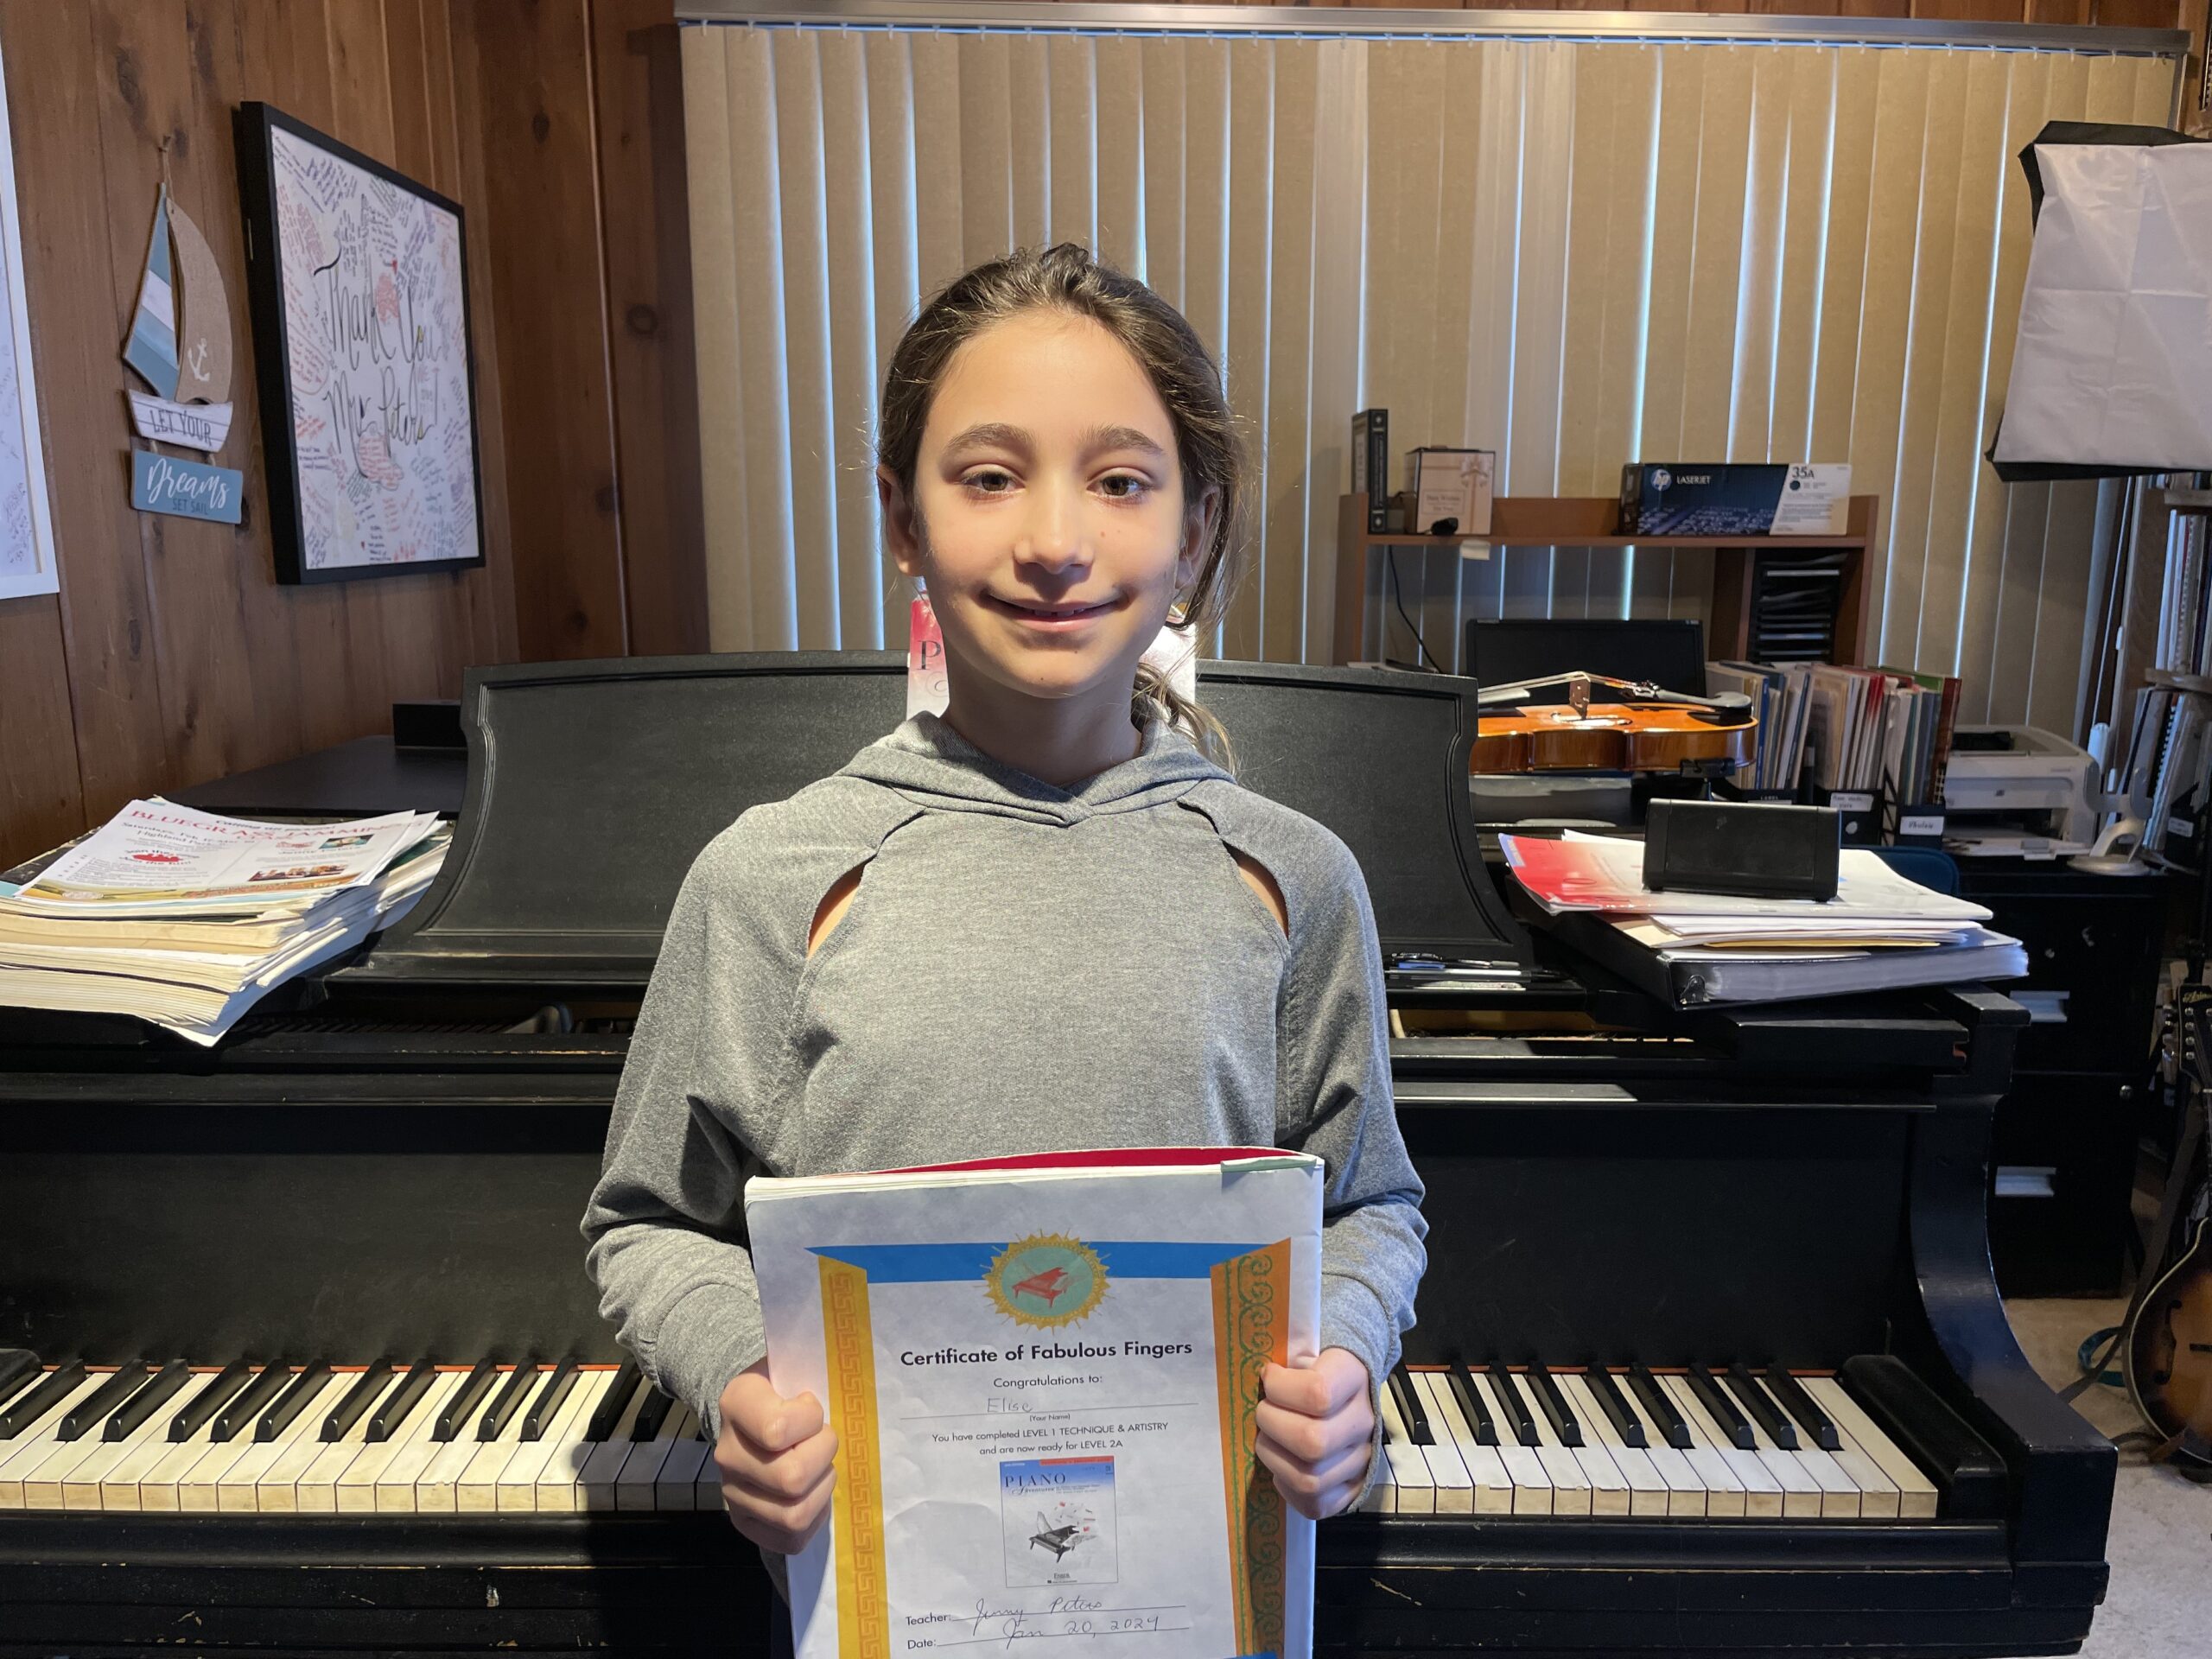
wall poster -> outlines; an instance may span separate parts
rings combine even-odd
[[[0,600],[58,592],[58,574],[48,496],[28,316],[19,214],[3,81],[0,83]]]
[[[315,582],[481,565],[484,546],[462,216],[459,205],[266,105],[249,101],[236,112],[237,138],[276,574],[285,582]]]

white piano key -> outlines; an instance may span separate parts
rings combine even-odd
[[[1384,1427],[1384,1452],[1389,1465],[1389,1478],[1391,1484],[1390,1511],[1401,1514],[1433,1514],[1436,1509],[1435,1486],[1421,1449],[1413,1444],[1387,1385],[1377,1391]]]
[[[1823,1494],[1818,1484],[1792,1454],[1779,1448],[1748,1413],[1743,1414],[1751,1429],[1754,1445],[1748,1452],[1732,1445],[1719,1423],[1707,1412],[1700,1416],[1699,1426],[1740,1473],[1743,1465],[1737,1460],[1745,1457],[1756,1459],[1782,1491],[1783,1516],[1793,1519],[1819,1518],[1823,1512]],[[1682,1382],[1681,1394],[1702,1407],[1685,1379],[1672,1379]]]
[[[440,1386],[434,1387],[420,1422],[410,1421],[410,1428],[403,1443],[378,1473],[373,1486],[373,1505],[378,1513],[412,1513],[416,1508],[417,1488],[433,1463],[456,1444],[434,1439],[438,1416],[467,1379],[468,1367],[442,1374]]]
[[[62,1481],[70,1471],[102,1450],[96,1429],[67,1442],[55,1441],[45,1447],[45,1455],[24,1470],[21,1477],[22,1508],[31,1510],[58,1510],[63,1508]]]
[[[464,1371],[437,1372],[392,1436],[380,1443],[368,1444],[339,1478],[334,1491],[339,1513],[374,1512],[378,1510],[378,1490],[384,1478],[401,1454],[429,1440],[440,1409],[465,1378]],[[373,1416],[378,1408],[372,1407],[368,1414]]]
[[[537,1506],[537,1487],[555,1453],[570,1434],[581,1433],[588,1415],[589,1403],[598,1396],[589,1376],[581,1372],[537,1441],[524,1441],[500,1472],[495,1489],[495,1508],[500,1511],[534,1511]]]
[[[66,1510],[99,1510],[102,1508],[101,1484],[117,1467],[149,1445],[165,1442],[174,1409],[156,1410],[121,1440],[100,1442],[97,1452],[77,1461],[63,1479],[60,1494],[61,1506]]]
[[[496,1513],[499,1481],[501,1472],[523,1446],[522,1434],[527,1421],[528,1405],[550,1370],[541,1366],[497,1437],[490,1442],[471,1441],[477,1449],[452,1484],[456,1513]]]
[[[396,1384],[399,1373],[385,1369],[383,1391],[363,1409],[340,1437],[334,1441],[315,1441],[321,1451],[298,1476],[295,1486],[296,1503],[299,1513],[336,1514],[336,1484],[352,1465],[369,1450],[367,1433],[384,1397]],[[358,1384],[365,1372],[349,1370],[340,1374],[349,1385]]]
[[[579,1507],[579,1482],[587,1462],[600,1443],[585,1438],[590,1419],[602,1403],[618,1373],[614,1368],[588,1371],[575,1389],[588,1402],[554,1445],[538,1477],[533,1507],[541,1512],[571,1512]]]
[[[1754,1419],[1754,1433],[1763,1451],[1771,1448],[1777,1455],[1790,1459],[1820,1489],[1819,1514],[1824,1519],[1858,1518],[1860,1513],[1859,1490],[1827,1452],[1815,1445],[1808,1435],[1800,1433],[1797,1449],[1782,1448]],[[1761,1380],[1758,1384],[1778,1413],[1783,1409]]]
[[[699,1436],[700,1425],[696,1412],[684,1436],[671,1451],[654,1490],[654,1505],[658,1511],[694,1510],[700,1469],[710,1459],[711,1446]]]
[[[327,1376],[298,1414],[269,1441],[256,1439],[259,1418],[245,1425],[236,1438],[245,1449],[216,1479],[216,1508],[222,1512],[297,1512],[296,1481],[315,1457],[321,1422],[353,1383],[351,1375]]]
[[[213,1439],[213,1418],[183,1442],[165,1442],[160,1446],[148,1448],[152,1456],[143,1466],[119,1465],[110,1483],[103,1485],[103,1508],[119,1507],[106,1502],[111,1488],[124,1478],[134,1477],[137,1510],[152,1512],[178,1512],[182,1509],[181,1492],[183,1483],[200,1459],[219,1447]],[[228,1450],[232,1443],[227,1443],[219,1449]]]
[[[1417,1447],[1429,1470],[1437,1514],[1473,1514],[1473,1481],[1453,1442],[1442,1430],[1430,1388],[1423,1385],[1427,1376],[1408,1370],[1404,1375],[1414,1383],[1415,1398],[1428,1422],[1433,1445]]]
[[[702,1460],[693,1500],[695,1510],[709,1514],[721,1512],[726,1509],[721,1491],[721,1473],[715,1457],[716,1441],[709,1438],[707,1454]],[[1377,1482],[1378,1491],[1382,1483]]]
[[[99,1486],[99,1506],[104,1511],[135,1512],[148,1507],[142,1494],[142,1484],[166,1465],[187,1467],[213,1445],[213,1416],[184,1442],[170,1441],[168,1430],[176,1413],[166,1410],[155,1414],[158,1427],[151,1436],[134,1437],[130,1450],[104,1473]],[[182,1447],[194,1445],[201,1449],[188,1459],[180,1455]],[[165,1494],[156,1494],[156,1506],[164,1501]]]
[[[661,1470],[677,1443],[691,1433],[696,1419],[690,1408],[679,1402],[670,1409],[652,1440],[634,1445],[616,1479],[616,1503],[618,1510],[650,1511],[654,1506],[655,1491]]]
[[[587,1459],[577,1483],[575,1510],[611,1510],[616,1507],[615,1481],[631,1449],[630,1435],[638,1415],[652,1395],[653,1386],[648,1379],[637,1388],[607,1440],[594,1449]]]
[[[1861,1518],[1897,1520],[1901,1512],[1901,1497],[1897,1486],[1862,1445],[1841,1425],[1832,1410],[1827,1414],[1836,1428],[1840,1444],[1838,1449],[1830,1454],[1841,1471],[1859,1489]],[[1817,1379],[1800,1379],[1802,1384]]]
[[[1719,1425],[1711,1421],[1684,1376],[1674,1374],[1658,1378],[1706,1456],[1694,1450],[1691,1454],[1694,1465],[1710,1480],[1716,1478],[1715,1459],[1742,1492],[1743,1514],[1751,1518],[1782,1518],[1787,1512],[1788,1495],[1780,1482],[1755,1452],[1738,1448]],[[1714,1512],[1709,1490],[1708,1514]]]
[[[1582,1421],[1586,1438],[1605,1452],[1626,1491],[1625,1513],[1637,1516],[1661,1516],[1668,1513],[1669,1488],[1643,1450],[1628,1446],[1582,1376],[1570,1373],[1556,1373],[1563,1393]],[[1624,1512],[1608,1508],[1606,1513]]]
[[[1809,1377],[1800,1380],[1839,1429],[1896,1488],[1899,1496],[1897,1512],[1902,1518],[1936,1518],[1939,1507],[1936,1489],[1915,1462],[1886,1435],[1834,1377]]]
[[[1552,1514],[1584,1516],[1594,1513],[1595,1490],[1572,1448],[1566,1447],[1535,1397],[1533,1386],[1517,1378],[1515,1382],[1526,1403],[1539,1440],[1533,1451],[1542,1465],[1552,1489]],[[1501,1435],[1506,1432],[1501,1422]]]
[[[426,1513],[453,1513],[456,1511],[458,1484],[480,1452],[486,1449],[485,1443],[475,1440],[475,1414],[472,1414],[469,1422],[458,1427],[454,1440],[436,1445],[435,1452],[424,1465],[416,1482],[412,1506],[414,1511]]]
[[[1422,1390],[1432,1425],[1442,1438],[1448,1435],[1471,1481],[1472,1513],[1480,1514],[1510,1514],[1512,1508],[1512,1486],[1495,1447],[1480,1444],[1461,1410],[1446,1376],[1434,1373],[1411,1373]]]
[[[1594,1516],[1627,1516],[1630,1512],[1630,1486],[1575,1399],[1562,1388],[1561,1392],[1583,1428],[1583,1446],[1567,1446],[1551,1420],[1537,1408],[1538,1431],[1545,1443],[1571,1459],[1589,1496],[1589,1513]],[[1551,1374],[1554,1382],[1563,1383],[1571,1374],[1555,1370]]]
[[[1500,1438],[1497,1450],[1513,1489],[1513,1513],[1519,1515],[1548,1515],[1554,1512],[1554,1490],[1548,1469],[1536,1449],[1522,1446],[1516,1440],[1512,1426],[1513,1418],[1497,1394],[1492,1380],[1482,1372],[1471,1372],[1474,1387],[1490,1411]]]
[[[1700,1456],[1694,1460],[1690,1451],[1669,1445],[1664,1431],[1624,1378],[1619,1389],[1629,1411],[1645,1428],[1646,1452],[1654,1470],[1668,1487],[1668,1515],[1671,1516],[1738,1516],[1743,1513],[1742,1489],[1707,1447],[1695,1446]]]
[[[8,1440],[0,1440],[0,1509],[25,1509],[24,1478],[54,1454],[64,1444],[57,1439],[59,1423],[78,1402],[91,1396],[108,1382],[111,1371],[92,1372],[37,1420]]]

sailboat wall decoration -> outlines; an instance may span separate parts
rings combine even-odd
[[[161,188],[138,300],[122,355],[155,393],[128,392],[134,429],[147,439],[218,454],[226,441],[233,407],[228,400],[232,357],[227,297],[212,251],[199,229],[173,200],[166,177]],[[237,470],[165,455],[143,448],[133,451],[132,505],[137,509],[232,524],[241,522],[244,478]],[[183,327],[178,321],[179,294],[182,296]]]

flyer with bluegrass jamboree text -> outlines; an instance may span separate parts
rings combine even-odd
[[[799,1659],[845,1659],[1016,1646],[1036,1655],[1140,1652],[1157,1659],[1233,1659],[1309,1653],[1315,1527],[1286,1503],[1253,1452],[1263,1367],[1310,1360],[1317,1351],[1323,1165],[1310,1154],[1218,1148],[1061,1154],[925,1170],[750,1182],[745,1210],[778,1392],[815,1394],[838,1436],[837,1482],[828,1520],[790,1566],[792,1610]]]

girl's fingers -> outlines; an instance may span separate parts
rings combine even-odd
[[[1370,1444],[1363,1441],[1346,1447],[1319,1463],[1303,1459],[1278,1445],[1263,1433],[1255,1442],[1255,1453],[1287,1497],[1312,1497],[1345,1483],[1363,1481],[1371,1452]]]
[[[1271,1439],[1294,1457],[1311,1465],[1323,1462],[1350,1446],[1367,1444],[1372,1437],[1372,1414],[1363,1410],[1344,1410],[1332,1417],[1316,1418],[1262,1400],[1255,1410],[1255,1422],[1262,1434]]]
[[[797,1500],[785,1501],[757,1492],[741,1484],[725,1478],[721,1489],[725,1509],[734,1527],[753,1542],[777,1553],[790,1554],[803,1548],[823,1520],[834,1490],[834,1471],[816,1488]]]
[[[839,1441],[833,1429],[823,1428],[810,1439],[786,1450],[763,1456],[732,1429],[716,1446],[715,1460],[726,1481],[736,1480],[764,1494],[785,1501],[796,1499],[814,1490],[831,1471]]]

